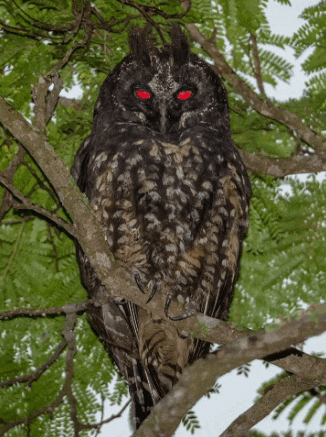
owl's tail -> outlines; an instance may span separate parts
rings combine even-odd
[[[154,405],[163,397],[165,393],[159,393],[156,385],[153,380],[151,374],[143,366],[139,360],[133,359],[132,362],[132,368],[128,368],[128,378],[129,390],[132,401],[132,426],[137,429],[150,413]]]
[[[139,359],[135,358],[132,361],[132,367],[129,362],[128,375],[128,381],[130,394],[133,401],[134,409],[135,427],[138,428],[142,422],[150,413],[153,406],[169,392],[180,377],[182,370],[187,363],[189,358],[189,351],[192,344],[192,338],[188,338],[180,337],[176,328],[163,320],[153,320],[152,316],[140,308],[138,311],[138,331]]]

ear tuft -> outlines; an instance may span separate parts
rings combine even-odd
[[[130,51],[136,61],[142,63],[145,67],[149,67],[151,65],[150,52],[150,43],[149,34],[147,29],[136,28],[132,28],[129,35],[129,41]]]
[[[171,48],[175,64],[179,65],[183,64],[187,62],[189,58],[189,46],[187,38],[182,31],[180,26],[174,23],[171,27],[171,37],[172,41],[171,44]]]

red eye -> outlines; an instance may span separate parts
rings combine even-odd
[[[149,92],[140,90],[136,92],[137,96],[142,99],[149,99],[151,96]]]
[[[189,99],[191,97],[192,93],[191,91],[183,91],[185,92],[180,92],[177,96],[178,99],[183,100]]]

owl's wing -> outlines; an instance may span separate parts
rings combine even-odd
[[[135,305],[126,301],[116,301],[112,300],[108,301],[105,289],[97,278],[94,271],[86,257],[79,246],[77,246],[77,251],[83,284],[88,291],[89,297],[96,300],[97,304],[88,304],[87,309],[88,318],[91,326],[98,336],[122,375],[128,383],[130,395],[133,401],[135,426],[138,427],[143,420],[147,417],[152,407],[163,397],[166,392],[162,390],[161,383],[156,371],[143,366],[140,360],[139,351],[138,326],[138,316],[139,308]]]
[[[235,284],[239,275],[243,239],[248,226],[248,214],[249,198],[251,193],[250,184],[246,171],[238,152],[234,149],[231,160],[224,165],[224,171],[220,170],[221,176],[217,182],[208,216],[203,224],[202,232],[205,236],[207,243],[206,252],[201,260],[202,268],[200,275],[200,284],[193,297],[197,304],[197,310],[208,316],[224,320],[227,318],[230,306],[232,302]],[[191,355],[190,361],[207,354],[209,350],[209,343],[197,339]],[[213,288],[208,285],[214,283]],[[196,239],[193,246],[196,248]]]
[[[98,279],[89,261],[77,243],[77,255],[81,272],[82,283],[87,290],[90,298],[96,300],[95,304],[88,304],[87,313],[90,324],[102,342],[117,367],[128,383],[130,394],[133,402],[135,426],[138,427],[143,420],[147,417],[152,407],[166,394],[167,390],[163,388],[157,371],[152,366],[144,366],[141,362],[139,350],[139,308],[132,303],[124,300],[108,300],[105,288]],[[92,181],[96,186],[96,175],[92,172],[86,172],[92,154],[90,136],[82,145],[76,156],[72,174],[81,190],[90,194],[91,199],[93,194]],[[147,313],[143,311],[143,320]]]

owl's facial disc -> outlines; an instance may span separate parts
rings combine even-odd
[[[139,107],[152,129],[164,134],[176,133],[178,130],[177,126],[185,112],[189,110],[192,105],[190,102],[196,94],[194,86],[190,83],[186,84],[176,79],[175,74],[169,62],[164,61],[154,63],[157,69],[150,81],[141,83],[135,86],[135,94],[139,103]]]
[[[171,119],[171,115],[169,112],[169,104],[171,104],[171,98],[172,96],[172,101],[184,101],[192,98],[193,92],[189,90],[180,90],[175,93],[169,97],[170,92],[166,91],[167,97],[163,91],[160,97],[155,96],[155,94],[143,89],[136,89],[135,93],[137,97],[140,101],[142,100],[147,101],[154,106],[158,105],[158,115],[156,118],[158,122],[157,125],[158,130],[163,134],[166,134],[169,129],[171,125],[178,121],[178,117],[172,121]],[[154,98],[154,103],[148,101]]]

